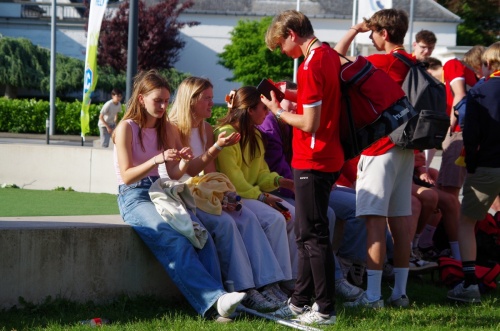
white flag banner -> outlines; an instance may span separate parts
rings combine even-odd
[[[392,8],[392,0],[358,0],[358,16],[357,22],[361,22],[364,17],[367,18],[371,17],[375,12],[384,9]]]
[[[102,21],[107,5],[108,0],[91,0],[88,27],[85,64],[83,96],[81,114],[81,135],[84,139],[86,133],[90,132],[89,125],[89,108],[91,100],[91,95],[95,88],[97,81],[97,56],[98,40]]]
[[[393,4],[392,5],[392,0],[357,0],[358,2],[357,18],[356,22],[358,23],[363,21],[363,18],[369,18],[376,12],[382,9],[387,9],[392,8]],[[370,33],[366,33],[358,34],[356,41],[357,43],[366,44],[371,44],[371,40],[369,38]]]

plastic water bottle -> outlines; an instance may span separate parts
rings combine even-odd
[[[93,318],[93,319],[81,321],[80,324],[85,325],[89,325],[94,327],[97,326],[101,326],[107,324],[111,323],[110,322],[109,320],[101,318]]]
[[[228,191],[224,193],[224,198],[227,204],[228,203],[236,204],[235,209],[237,211],[241,210],[242,206],[240,200],[241,202],[241,198],[236,192],[230,191]]]

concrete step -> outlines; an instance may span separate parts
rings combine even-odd
[[[2,284],[0,288],[0,308],[9,308],[17,305],[19,297],[36,304],[44,301],[48,296],[67,299],[78,302],[85,302],[91,300],[97,303],[107,302],[124,294],[129,296],[152,295],[177,301],[184,300],[181,293],[172,282],[166,272],[129,225],[123,222],[120,215],[102,215],[97,216],[31,217],[22,217],[0,218],[0,277]]]

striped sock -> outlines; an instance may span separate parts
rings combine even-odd
[[[477,278],[475,272],[475,261],[463,261],[462,263],[462,267],[464,274],[464,286],[465,288],[469,286],[470,285],[475,285],[479,282],[477,282]]]

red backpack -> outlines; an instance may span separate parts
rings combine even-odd
[[[417,114],[415,110],[408,100],[402,88],[385,72],[376,68],[363,56],[358,56],[355,61],[351,61],[340,54],[347,62],[341,66],[340,77],[342,96],[342,108],[340,120],[340,135],[346,160],[351,159],[358,155],[366,148],[382,137],[386,136]]]
[[[448,257],[440,257],[438,261],[440,274],[440,279],[447,287],[453,287],[463,281],[464,275],[462,268],[462,262],[458,260]],[[484,293],[497,287],[496,279],[500,273],[500,265],[495,263],[492,267],[488,267],[479,265],[475,265],[475,271],[479,286],[480,291]]]

